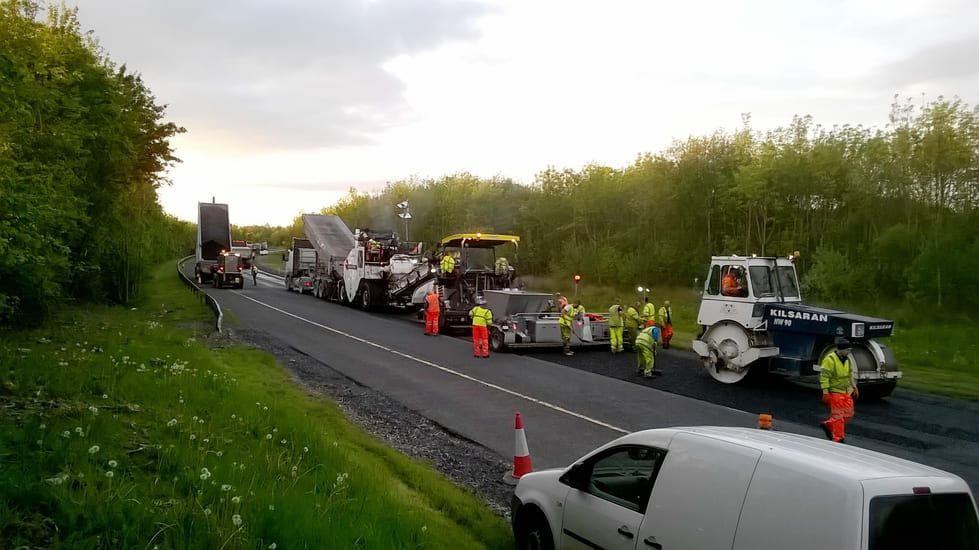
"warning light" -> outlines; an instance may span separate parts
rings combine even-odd
[[[478,239],[481,239],[481,232],[478,232],[476,235],[477,240]]]
[[[574,278],[574,283],[576,284],[580,283],[581,279],[581,277],[579,274],[575,274],[573,280]]]

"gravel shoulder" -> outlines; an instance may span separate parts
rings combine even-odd
[[[229,336],[236,341],[267,351],[286,367],[298,383],[315,395],[327,397],[336,402],[349,419],[400,452],[428,463],[456,484],[479,495],[493,511],[509,519],[509,507],[513,488],[502,482],[503,474],[512,468],[512,464],[488,449],[449,430],[379,392],[362,385],[332,369],[329,365],[300,352],[265,332],[241,329],[229,330]]]

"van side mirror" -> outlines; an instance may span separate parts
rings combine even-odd
[[[583,463],[578,463],[573,466],[559,478],[559,482],[560,482],[573,488],[581,490],[586,485],[587,477],[589,470]]]

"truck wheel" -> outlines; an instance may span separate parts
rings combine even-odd
[[[506,346],[504,336],[501,330],[494,327],[490,329],[490,346],[493,351],[498,353],[506,350]]]
[[[338,292],[339,296],[338,298],[341,305],[347,306],[351,305],[347,295],[344,283],[341,281],[338,285]]]
[[[881,399],[890,395],[896,387],[897,381],[887,381],[889,382],[860,384],[858,385],[859,393],[858,401],[876,401]]]
[[[372,300],[374,299],[373,295],[373,291],[370,284],[365,282],[361,284],[359,305],[363,311],[370,311],[373,306]]]

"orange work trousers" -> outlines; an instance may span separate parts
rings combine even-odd
[[[673,335],[673,329],[672,324],[666,324],[663,328],[661,338],[663,347],[668,348]]]
[[[425,334],[438,335],[439,319],[439,310],[431,311],[426,310],[425,315]]]
[[[845,425],[854,415],[854,403],[851,395],[844,393],[829,393],[830,402],[829,403],[830,415],[829,419],[825,421],[825,425],[829,427],[832,435],[833,441],[838,442],[845,438]]]
[[[473,354],[477,357],[489,357],[488,327],[473,325],[472,327],[473,341]]]

